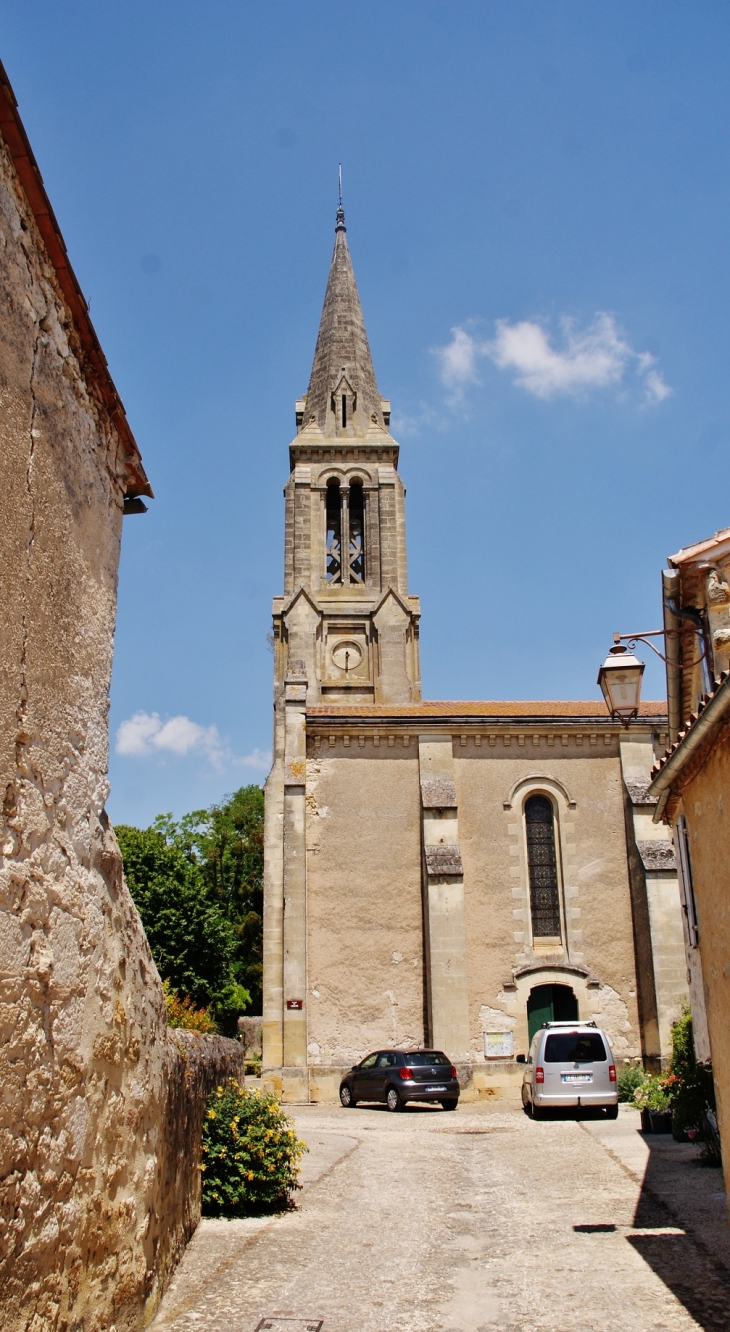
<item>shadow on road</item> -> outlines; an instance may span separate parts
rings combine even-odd
[[[718,1237],[717,1215],[703,1209],[702,1200],[718,1199],[722,1190],[721,1170],[703,1168],[697,1159],[689,1158],[678,1150],[675,1155],[670,1135],[644,1135],[650,1153],[633,1220],[634,1229],[656,1233],[628,1234],[627,1240],[705,1332],[726,1332],[730,1326],[730,1269],[727,1264],[725,1217],[720,1218],[721,1231]],[[722,1244],[725,1262],[717,1251]]]

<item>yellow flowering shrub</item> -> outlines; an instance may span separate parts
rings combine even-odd
[[[248,1091],[233,1078],[215,1089],[209,1098],[204,1123],[201,1151],[202,1213],[209,1216],[241,1216],[264,1211],[282,1210],[292,1205],[292,1193],[301,1186],[297,1183],[301,1158],[308,1147],[296,1137],[295,1128],[273,1096],[253,1090]]]

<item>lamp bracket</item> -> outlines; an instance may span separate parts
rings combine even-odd
[[[670,629],[647,631],[631,634],[625,634],[613,633],[614,644],[626,642],[629,651],[633,651],[639,641],[645,643],[667,665],[669,659],[649,640],[653,637],[660,636],[664,638],[673,637],[681,637],[683,630]],[[690,668],[698,665],[707,657],[707,645],[703,644],[703,649],[697,660],[684,664]]]

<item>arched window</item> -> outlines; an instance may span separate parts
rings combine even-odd
[[[558,873],[555,838],[555,818],[552,802],[545,795],[534,795],[527,799],[524,809],[526,827],[527,851],[531,904],[532,932],[534,938],[561,938],[561,928]]]
[[[349,566],[350,582],[363,583],[365,576],[364,521],[364,496],[362,484],[358,482],[353,482],[350,488],[349,507]]]
[[[341,584],[343,580],[342,571],[341,526],[341,499],[340,486],[338,480],[332,480],[328,482],[326,494],[326,578],[328,583]]]

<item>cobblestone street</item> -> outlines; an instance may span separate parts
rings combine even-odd
[[[594,1332],[627,1328],[634,1332],[726,1332],[730,1324],[730,1244],[720,1170],[700,1168],[695,1147],[676,1144],[667,1136],[641,1137],[637,1112],[623,1107],[618,1121],[557,1119],[533,1124],[518,1109],[463,1105],[454,1116],[427,1107],[392,1116],[382,1108],[296,1107],[293,1118],[310,1148],[296,1211],[273,1218],[201,1223],[153,1324],[154,1332],[252,1332],[266,1315],[276,1332],[299,1332],[323,1319],[322,1332],[438,1332]]]

